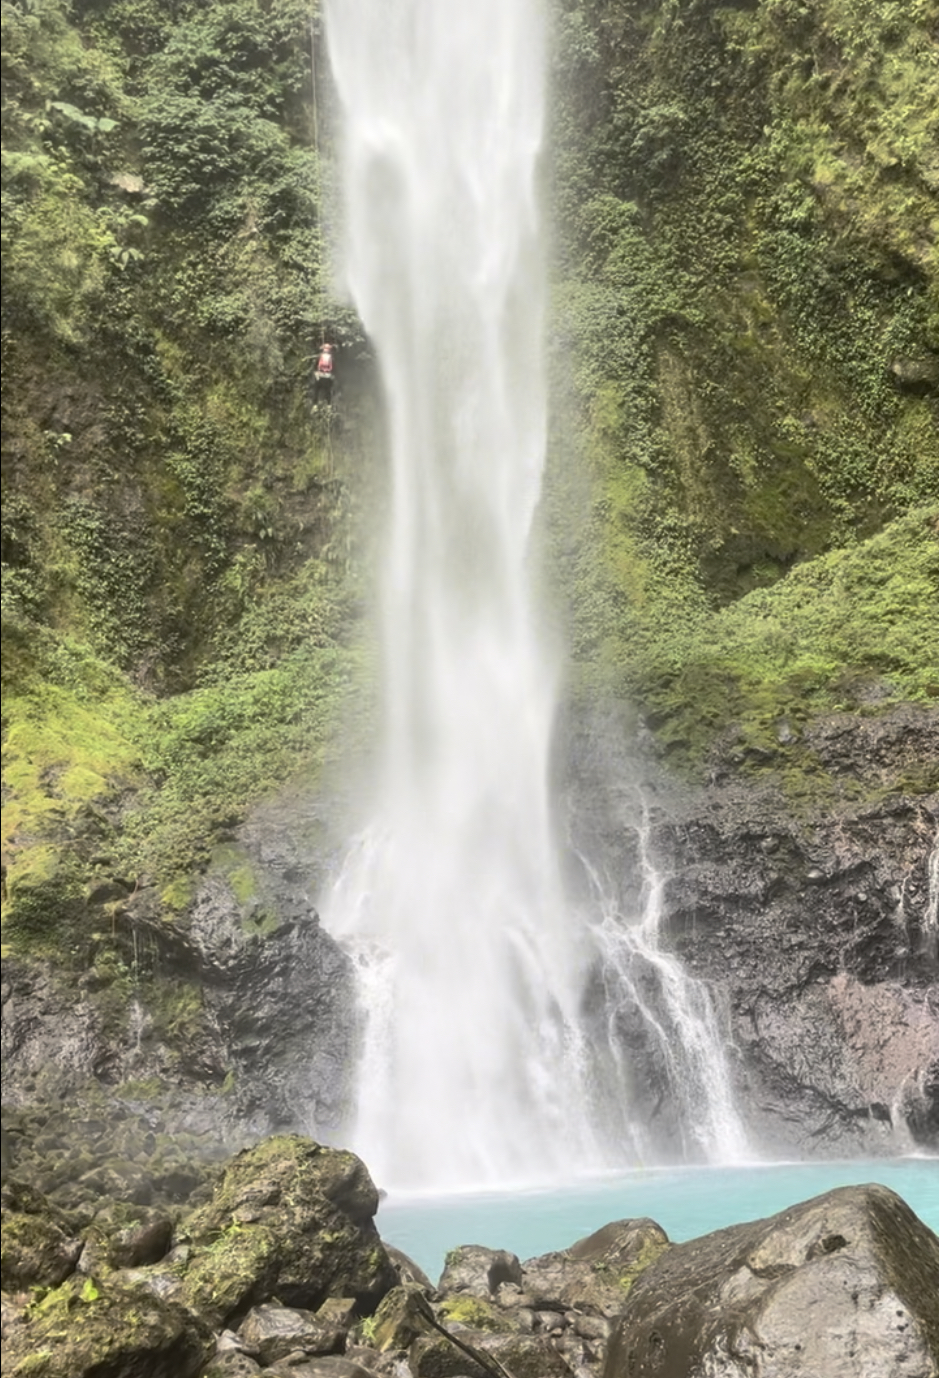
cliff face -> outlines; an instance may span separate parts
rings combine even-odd
[[[658,832],[658,845],[672,869],[666,900],[668,930],[683,960],[722,994],[729,1012],[751,1124],[779,1148],[834,1153],[939,1146],[939,971],[936,918],[939,805],[937,795],[909,794],[901,785],[904,763],[939,753],[939,714],[905,706],[868,720],[843,714],[820,719],[807,731],[808,744],[839,793],[818,808],[795,810],[777,780],[743,790],[715,753],[716,781]],[[864,795],[843,787],[861,782]]]
[[[936,286],[936,78],[926,6],[877,10],[850,0],[747,4],[589,3],[562,6],[555,86],[558,276],[554,364],[559,413],[548,493],[549,521],[560,552],[574,660],[580,683],[624,688],[654,714],[650,724],[685,759],[700,757],[715,733],[741,720],[753,730],[794,708],[863,708],[879,677],[902,676],[885,697],[935,695],[935,675],[914,685],[910,677],[927,670],[926,627],[935,630],[936,530],[927,523],[894,536],[891,523],[919,505],[933,514],[939,493],[939,343]],[[847,571],[878,563],[885,538],[896,594],[886,608]],[[877,645],[866,646],[856,618],[879,629]],[[828,598],[842,578],[848,579],[837,612]],[[571,472],[590,475],[580,489]]]
[[[717,988],[739,1057],[739,1081],[771,1143],[838,1150],[885,1146],[889,1130],[936,1142],[935,854],[939,613],[939,345],[936,290],[937,84],[929,6],[769,0],[726,6],[703,0],[562,0],[557,4],[550,183],[556,246],[551,358],[554,404],[543,516],[547,566],[570,646],[569,721],[594,720],[627,699],[621,771],[661,801],[652,846],[667,871],[667,929],[687,964]],[[275,1127],[306,1094],[327,1126],[338,1112],[352,1027],[345,964],[309,913],[310,857],[324,856],[329,831],[317,815],[301,827],[305,863],[280,851],[257,818],[305,810],[344,716],[367,746],[372,668],[360,645],[363,510],[381,505],[377,392],[361,326],[327,294],[324,241],[330,152],[326,119],[314,144],[308,7],[298,1],[36,2],[4,6],[3,318],[4,924],[9,1095],[20,1102],[93,1080],[197,1090],[220,1123]],[[340,398],[331,412],[311,410],[312,356],[326,331],[338,345]],[[598,816],[589,823],[628,886],[631,851]],[[574,727],[566,748],[586,781],[592,747]],[[318,1047],[315,1083],[302,1081],[303,1040]]]
[[[778,747],[780,757],[803,748],[814,754],[813,795],[793,796],[785,768],[767,761],[757,778],[741,776],[741,739],[730,733],[711,747],[706,780],[681,783],[667,770],[649,732],[600,715],[573,718],[569,730],[571,750],[564,786],[573,867],[585,856],[625,922],[639,922],[649,901],[648,864],[660,873],[658,941],[710,990],[738,1103],[753,1148],[776,1155],[876,1155],[939,1147],[939,929],[939,795],[910,791],[904,780],[910,765],[939,753],[939,714],[928,708],[905,705],[868,718],[842,713],[818,717],[802,738]],[[679,1135],[677,1078],[685,1074],[681,1047],[664,1049],[647,1021],[619,1007],[618,1032],[633,1069],[633,1107],[666,1157]],[[636,967],[644,999],[665,1028],[673,1027],[653,966]],[[598,971],[597,990],[609,984]]]
[[[559,415],[545,499],[571,640],[573,828],[615,877],[625,913],[639,890],[632,840],[638,825],[630,782],[639,782],[651,812],[650,848],[667,876],[661,924],[676,952],[714,990],[735,1055],[739,1091],[757,1138],[783,1151],[853,1152],[937,1141],[939,1050],[935,916],[939,764],[934,651],[939,635],[939,342],[936,287],[936,74],[927,57],[936,37],[924,6],[872,10],[851,0],[735,5],[583,2],[561,6],[555,94],[559,220],[555,371]],[[622,1034],[645,1068],[650,1120],[669,1118],[658,1091],[667,1075],[635,1027]],[[586,483],[572,479],[571,452],[579,452]]]

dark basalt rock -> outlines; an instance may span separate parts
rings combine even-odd
[[[159,1082],[152,1096],[170,1133],[192,1133],[194,1118],[227,1151],[277,1130],[305,1130],[312,1119],[324,1135],[337,1127],[346,1105],[356,1023],[353,974],[350,960],[322,928],[310,898],[320,883],[315,839],[319,816],[308,792],[287,792],[256,807],[225,844],[217,846],[206,874],[194,878],[194,896],[182,910],[168,909],[154,886],[145,883],[117,897],[107,921],[140,983],[133,1002],[110,985],[115,973],[91,966],[77,977],[47,960],[19,957],[3,961],[2,1088],[5,1108],[81,1100],[96,1088]],[[162,983],[156,997],[186,1010],[185,1035],[173,1035],[147,1005],[155,972]]]
[[[484,1298],[494,1294],[500,1285],[507,1282],[521,1284],[522,1278],[521,1264],[516,1256],[504,1250],[491,1249],[477,1245],[464,1245],[450,1251],[446,1259],[446,1265],[438,1284],[438,1289],[441,1293],[464,1292]]]
[[[372,1310],[397,1280],[371,1218],[378,1206],[378,1194],[362,1162],[350,1153],[325,1148],[299,1136],[280,1136],[238,1154],[226,1167],[210,1201],[187,1218],[184,1229],[192,1250],[183,1274],[180,1297],[190,1309],[218,1327],[242,1316],[250,1309],[276,1299],[286,1306],[315,1310],[328,1296],[355,1299],[364,1312]]]
[[[345,1333],[343,1329],[322,1324],[315,1313],[302,1309],[285,1307],[275,1303],[267,1303],[250,1310],[239,1328],[238,1336],[247,1351],[256,1356],[262,1364],[269,1365],[298,1349],[302,1349],[308,1354],[323,1355],[341,1352],[345,1343]]]
[[[619,1314],[634,1279],[668,1247],[667,1235],[653,1220],[639,1219],[614,1222],[568,1249],[529,1260],[524,1264],[522,1286],[528,1304],[538,1312],[562,1312],[572,1309],[585,1315],[611,1318]]]
[[[939,782],[939,708],[901,704],[869,717],[845,713],[816,719],[799,733],[798,745],[783,745],[759,775],[745,774],[734,735],[713,747],[710,784],[680,786],[660,767],[647,740],[630,747],[619,725],[581,724],[571,730],[569,792],[572,842],[608,880],[625,916],[633,913],[642,877],[639,835],[664,876],[660,934],[692,974],[709,985],[725,1035],[739,1103],[756,1144],[776,1152],[810,1156],[895,1154],[916,1146],[939,1149],[939,933],[935,920],[935,869],[939,846],[939,794],[924,792],[923,783]],[[617,1030],[635,1071],[633,1112],[646,1124],[658,1155],[666,1159],[680,1134],[667,1068],[638,1011],[623,1010]],[[786,751],[804,753],[788,777]],[[603,983],[598,974],[595,1005],[602,1018]]]
[[[936,1375],[939,1350],[939,1240],[894,1193],[879,1185],[835,1190],[763,1221],[733,1227],[669,1249],[635,1280],[610,1342],[602,1378],[690,1378],[694,1375],[719,1374],[724,1378],[924,1378]]]

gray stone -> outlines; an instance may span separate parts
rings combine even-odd
[[[480,1297],[487,1298],[494,1295],[502,1283],[522,1284],[522,1267],[516,1255],[503,1250],[493,1249],[478,1245],[466,1245],[451,1250],[447,1255],[445,1268],[437,1285],[440,1292],[467,1292]]]
[[[510,1336],[492,1336],[478,1342],[479,1350],[494,1358],[512,1378],[572,1378],[573,1370],[565,1357],[547,1337],[514,1335]]]
[[[305,1357],[294,1365],[284,1360],[262,1370],[262,1378],[378,1378],[374,1370],[348,1358],[333,1356]]]
[[[368,1211],[377,1208],[378,1195],[362,1162],[351,1153],[323,1147],[300,1135],[276,1136],[228,1161],[210,1201],[187,1217],[186,1226],[193,1252],[182,1278],[185,1303],[216,1326],[276,1298],[284,1306],[315,1310],[327,1297],[354,1298],[365,1311],[372,1309],[397,1281]]]
[[[230,1349],[218,1353],[200,1378],[256,1378],[261,1372],[260,1365],[252,1358],[242,1351]]]
[[[934,1153],[939,1147],[939,1020],[936,1016],[939,948],[929,915],[929,858],[939,824],[939,797],[917,784],[939,759],[939,706],[901,703],[867,716],[847,711],[814,717],[758,777],[744,775],[733,758],[740,744],[732,732],[713,744],[708,785],[679,784],[647,748],[638,756],[617,722],[576,720],[569,733],[568,809],[573,845],[598,871],[615,879],[615,900],[627,914],[642,883],[643,849],[667,871],[660,924],[661,940],[712,993],[725,1044],[732,1051],[729,1070],[754,1143],[779,1156],[883,1156],[905,1151],[911,1141]],[[632,1070],[628,1116],[643,1123],[651,1158],[668,1162],[688,1131],[660,1039],[633,1006],[624,1001],[612,1029]],[[794,807],[784,784],[793,751],[813,762],[805,782],[819,793]],[[610,1032],[602,973],[598,972],[586,1004],[597,1011],[596,1038],[605,1040]],[[660,804],[648,817],[637,802],[637,790]],[[611,1081],[607,1102],[615,1108],[620,1089]],[[805,884],[811,870],[819,871],[819,884]],[[656,1009],[654,988],[645,993]]]
[[[523,1285],[535,1311],[536,1324],[550,1330],[550,1312],[563,1312],[569,1308],[592,1315],[611,1318],[619,1313],[633,1281],[668,1245],[667,1237],[659,1225],[648,1219],[615,1221],[564,1251],[556,1251],[525,1262],[523,1270]]]
[[[297,1308],[290,1308],[274,1303],[266,1303],[249,1311],[237,1333],[243,1345],[258,1357],[262,1365],[270,1365],[297,1349],[309,1354],[333,1354],[341,1351],[344,1346],[345,1330],[341,1327],[324,1325],[313,1312]]]
[[[939,1349],[939,1240],[894,1193],[880,1186],[837,1189],[763,1221],[733,1227],[671,1248],[635,1280],[610,1340],[603,1378],[687,1378],[698,1374],[716,1378],[936,1378]]]
[[[401,1284],[415,1284],[421,1287],[426,1293],[431,1294],[435,1291],[433,1283],[416,1263],[402,1251],[386,1243],[385,1248]]]

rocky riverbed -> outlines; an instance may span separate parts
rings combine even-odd
[[[692,1378],[696,1375],[757,1378],[786,1375],[821,1378],[935,1378],[939,1356],[939,1240],[894,1193],[881,1186],[841,1188],[769,1218],[675,1245],[652,1219],[619,1220],[562,1250],[524,1261],[499,1248],[473,1243],[453,1248],[437,1283],[380,1238],[374,1222],[380,1195],[359,1158],[300,1136],[274,1136],[215,1165],[179,1151],[175,1176],[157,1168],[167,1152],[147,1130],[135,1174],[90,1168],[53,1151],[40,1189],[24,1175],[37,1165],[14,1139],[2,1195],[3,1370],[14,1378],[408,1378]]]

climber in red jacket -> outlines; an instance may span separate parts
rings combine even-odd
[[[333,354],[333,345],[324,342],[321,346],[314,373],[315,384],[314,391],[314,406],[321,400],[321,396],[326,403],[331,403],[334,377],[333,372],[334,365]]]

